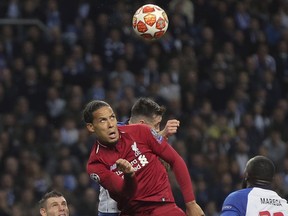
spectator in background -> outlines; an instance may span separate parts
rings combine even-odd
[[[206,208],[204,210],[205,216],[219,216],[219,214],[217,210],[216,205],[214,201],[209,201],[211,202],[207,203]]]
[[[44,22],[45,19],[45,13],[43,11],[45,8],[46,7],[42,8],[39,3],[40,2],[34,1],[26,1],[24,2],[23,3],[23,7],[21,15],[22,18],[30,19],[37,18]]]
[[[45,21],[48,28],[60,27],[62,23],[61,20],[61,14],[59,10],[58,3],[58,2],[54,0],[51,0],[47,1],[47,6],[45,12]]]
[[[288,3],[286,1],[282,1],[284,2],[281,2],[279,9],[279,13],[281,21],[281,24],[285,27],[287,28],[288,26]]]
[[[7,63],[6,57],[5,54],[5,50],[3,45],[4,44],[0,42],[0,68],[1,70],[6,67]]]
[[[270,126],[269,124],[268,130],[276,130],[280,132],[280,136],[283,141],[287,142],[288,140],[288,133],[287,135],[288,127],[287,117],[288,111],[287,113],[287,108],[278,105],[272,112],[270,117],[271,121]]]
[[[67,118],[63,120],[63,123],[61,128],[60,129],[60,133],[61,141],[64,145],[71,146],[75,145],[79,138],[79,132],[76,126],[76,124],[75,120],[71,117],[67,117]]]
[[[16,204],[17,199],[16,201],[17,194],[20,192],[19,188],[16,187],[16,184],[14,179],[12,175],[7,173],[3,173],[1,176],[0,181],[0,191],[4,192],[3,193],[2,195],[3,203],[3,207],[5,208],[7,207],[6,211],[9,210],[9,212],[12,205]]]
[[[265,107],[268,112],[271,113],[272,110],[276,107],[277,101],[278,101],[282,98],[281,91],[280,83],[278,81],[275,77],[276,74],[269,71],[265,71],[264,74],[263,81],[261,86],[263,87],[266,92],[266,107]]]
[[[230,127],[228,123],[229,123],[226,115],[222,114],[218,114],[215,119],[214,124],[211,124],[211,125],[208,129],[206,133],[207,136],[213,138],[219,139],[222,134],[226,132],[229,137],[235,136],[235,131],[234,127]]]
[[[207,93],[207,97],[211,103],[213,110],[217,112],[221,112],[225,111],[226,105],[228,101],[232,94],[231,84],[228,83],[226,78],[224,72],[220,70],[213,73],[212,78],[213,81],[211,87]]]
[[[252,114],[247,113],[242,116],[242,117],[239,133],[238,133],[242,138],[246,137],[246,141],[249,145],[249,153],[253,154],[257,154],[258,151],[261,144],[263,140],[263,134],[258,131],[254,123]]]
[[[269,54],[269,48],[267,44],[263,43],[257,47],[257,52],[252,55],[252,59],[256,67],[255,73],[255,77],[254,78],[261,81],[264,77],[264,72],[268,70],[269,71],[272,73],[276,73],[276,62],[273,56]]]
[[[262,144],[260,148],[265,148],[265,150],[267,153],[267,157],[269,157],[273,162],[277,168],[280,167],[282,168],[284,160],[284,159],[286,156],[287,147],[286,144],[281,137],[281,133],[278,130],[274,129],[269,132],[269,136],[265,139],[264,139]]]
[[[287,44],[285,40],[280,40],[277,46],[277,49],[275,57],[277,73],[275,78],[279,81],[282,92],[282,95],[283,97],[288,96],[288,54],[288,48]]]
[[[168,102],[168,103],[174,101],[180,101],[180,85],[177,83],[173,83],[169,74],[164,72],[160,76],[160,83],[158,91],[158,96],[162,98]]]
[[[17,40],[15,36],[15,32],[12,26],[10,25],[4,25],[1,32],[1,40],[2,40],[7,57],[9,57],[12,61],[12,58],[14,58],[19,54],[17,50],[18,49],[20,45]]]
[[[116,28],[112,28],[109,32],[109,33],[104,42],[104,63],[107,68],[112,69],[111,66],[113,66],[118,58],[122,56],[124,54],[125,48],[125,44],[122,42],[121,37],[121,32],[120,30]]]
[[[189,26],[193,24],[194,18],[194,7],[192,2],[187,0],[183,0],[179,1],[175,0],[173,0],[169,3],[169,7],[170,11],[175,12],[173,13],[178,13],[184,17],[185,19],[185,20]]]
[[[82,197],[81,195],[81,199],[78,203],[78,208],[77,208],[81,215],[82,216],[96,216],[98,211],[97,207],[98,205],[98,198],[97,200],[98,195],[95,189],[90,187],[89,187],[85,189],[84,189]]]
[[[103,84],[104,87],[107,88],[108,71],[104,68],[101,56],[99,55],[94,54],[93,56],[92,54],[90,61],[88,62],[87,71],[85,74],[86,77],[85,77],[87,84],[88,89],[92,87],[93,87],[94,82],[93,81],[98,79],[102,80]]]
[[[258,103],[254,103],[253,106],[253,114],[254,124],[257,130],[264,136],[264,134],[267,130],[267,129],[270,124],[270,120],[268,116],[264,114],[264,108],[262,104]]]
[[[288,199],[288,194],[287,196],[288,192],[288,158],[285,158],[283,162],[283,167],[282,171],[278,174],[280,179],[282,180],[280,185],[283,185],[283,189],[282,193],[285,199]]]
[[[285,28],[281,22],[281,18],[280,14],[274,14],[272,17],[272,22],[268,24],[265,30],[266,35],[268,44],[274,49],[276,48],[276,46],[281,39],[281,37],[283,33],[284,30],[285,32]]]
[[[244,30],[248,29],[251,19],[251,17],[247,7],[248,6],[246,2],[237,2],[236,6],[235,17],[235,21],[236,25],[239,29]]]
[[[217,211],[220,211],[222,205],[225,199],[233,189],[233,185],[232,178],[231,174],[228,171],[224,171],[220,177],[220,180],[218,184],[218,187],[214,189],[214,194],[213,194],[215,197],[216,207]]]
[[[103,79],[95,77],[91,82],[92,83],[90,88],[88,90],[87,95],[87,99],[90,100],[97,99],[101,100],[105,99],[105,93],[106,95],[104,83]]]
[[[132,72],[128,70],[127,66],[127,62],[122,58],[118,58],[120,59],[115,60],[115,66],[111,73],[109,74],[109,78],[110,80],[116,77],[117,77],[120,79],[122,87],[130,86],[134,86],[135,82],[135,76]]]
[[[143,67],[140,72],[143,76],[143,82],[145,87],[149,86],[152,83],[157,83],[160,81],[159,64],[155,58],[151,57],[149,57],[146,61],[145,65]]]
[[[11,214],[10,207],[9,205],[6,196],[7,198],[7,193],[5,191],[1,190],[0,190],[0,214],[4,216],[10,216]]]
[[[263,41],[265,37],[264,33],[261,28],[261,24],[259,19],[256,17],[252,17],[248,28],[245,32],[245,34],[248,45],[247,47],[249,50],[248,54],[250,54],[256,51],[258,43],[263,42]]]
[[[29,125],[34,117],[34,112],[32,112],[30,107],[31,107],[30,103],[27,97],[23,96],[20,96],[16,101],[15,103],[14,110],[15,115],[17,119],[17,123],[23,126],[25,126]]]
[[[19,18],[20,16],[20,8],[19,1],[17,0],[10,0],[9,2],[8,0],[7,9],[7,13],[6,11],[7,18]]]
[[[61,97],[59,90],[55,87],[49,87],[47,90],[46,105],[48,114],[51,120],[56,122],[58,121],[59,123],[60,118],[63,113],[64,109],[66,105],[66,101]]]
[[[18,206],[21,208],[22,212],[22,214],[26,216],[31,215],[35,215],[36,211],[35,210],[35,205],[34,205],[37,200],[34,193],[33,189],[27,188],[23,188],[20,192],[20,198],[21,199],[17,200],[16,206]]]

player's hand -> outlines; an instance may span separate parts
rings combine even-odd
[[[159,132],[162,136],[167,137],[168,137],[176,133],[178,128],[180,125],[180,121],[179,121],[176,119],[170,119],[172,120],[168,120],[166,124],[164,129],[163,130]]]
[[[127,175],[134,176],[135,172],[135,171],[131,164],[127,160],[123,159],[118,159],[116,162],[117,168],[118,170],[123,172],[123,173]]]
[[[189,216],[203,216],[205,215],[203,211],[200,206],[195,202],[197,201],[193,201],[186,203],[186,215]]]

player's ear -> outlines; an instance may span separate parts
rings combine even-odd
[[[244,172],[244,175],[242,183],[242,188],[247,188],[248,184],[249,177],[247,172]]]
[[[88,131],[92,133],[95,132],[94,126],[90,123],[88,123],[87,122],[86,127],[88,130]]]
[[[40,208],[40,215],[42,216],[46,216],[47,215],[46,212],[45,208]]]
[[[139,122],[139,124],[146,124],[145,120],[141,119]]]
[[[242,186],[243,190],[245,188],[247,188],[248,184],[248,179],[249,178],[245,177],[242,182]]]

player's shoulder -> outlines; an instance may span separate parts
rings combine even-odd
[[[228,195],[225,201],[226,202],[239,202],[239,200],[243,200],[247,199],[247,197],[249,194],[253,189],[254,188],[244,188],[246,189],[241,189],[233,192]]]
[[[103,158],[106,158],[107,154],[110,154],[111,149],[104,145],[103,145],[96,141],[91,150],[90,153],[87,163],[89,164],[92,163],[96,163],[100,161],[101,163],[103,160]]]
[[[122,133],[122,138],[124,139],[126,138],[130,139],[131,138],[135,141],[139,141],[140,143],[140,140],[143,141],[149,136],[150,128],[150,127],[144,124],[130,124],[132,125],[118,126],[118,128],[121,135]]]
[[[225,216],[239,215],[243,215],[244,212],[246,212],[246,205],[248,200],[248,196],[252,189],[253,188],[244,188],[246,189],[241,189],[233,192],[228,195],[224,201],[222,208],[221,215],[221,216]]]

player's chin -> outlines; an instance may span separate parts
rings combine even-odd
[[[110,145],[114,145],[118,142],[119,138],[120,137],[109,137],[108,139],[108,143],[106,144]]]

